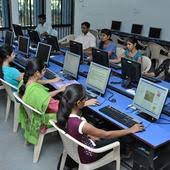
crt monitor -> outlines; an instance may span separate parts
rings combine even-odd
[[[31,43],[36,44],[37,46],[38,42],[41,42],[41,40],[38,32],[37,31],[28,29],[28,34],[30,38]]]
[[[143,25],[137,24],[133,24],[132,26],[131,33],[136,34],[141,34],[142,32]]]
[[[38,43],[36,54],[36,58],[40,61],[45,63],[43,64],[46,64],[48,67],[49,60],[51,49],[51,45],[46,44],[41,42]]]
[[[149,37],[154,38],[160,38],[161,34],[161,28],[158,28],[150,27],[149,33]]]
[[[108,67],[109,67],[109,59],[108,52],[95,48],[92,48],[92,52],[93,62],[94,62],[101,65]]]
[[[111,31],[112,30],[120,31],[121,25],[121,21],[112,21],[111,27]]]
[[[23,33],[21,25],[13,24],[11,25],[13,25],[13,29],[16,36],[16,37],[23,36]]]
[[[71,52],[67,51],[65,55],[63,69],[63,73],[74,78],[75,79],[77,79],[78,75],[78,73],[80,62],[80,55],[75,54]]]
[[[18,41],[18,52],[24,55],[28,56],[29,48],[29,38],[24,36],[19,36]]]
[[[134,84],[138,83],[139,80],[141,76],[141,64],[128,58],[124,58],[124,56],[121,60],[122,75],[123,81],[124,79],[123,83],[126,83],[122,86],[127,87],[132,83],[136,83]]]
[[[157,119],[159,118],[166,99],[168,93],[168,89],[161,86],[155,83],[149,81],[145,79],[141,78],[138,85],[135,96],[133,100],[133,106],[140,110],[139,111],[143,112],[148,115],[152,117],[153,118]]]
[[[4,43],[5,43],[5,45],[11,46],[12,45],[14,33],[11,31],[6,31]]]
[[[60,47],[59,46],[57,37],[50,35],[49,34],[46,38],[47,45],[48,44],[52,46],[52,51],[57,51],[55,52],[60,51]]]
[[[81,59],[81,62],[83,62],[83,47],[81,43],[74,41],[70,40],[69,44],[70,46],[70,52],[74,53],[78,55],[80,55]]]
[[[106,89],[110,74],[111,70],[110,68],[103,66],[93,62],[91,62],[89,70],[87,77],[86,83],[88,88],[89,88],[103,95],[104,95]]]

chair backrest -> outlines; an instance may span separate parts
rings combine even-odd
[[[89,32],[94,35],[96,39],[99,39],[98,31],[96,30],[90,29]]]
[[[2,83],[8,95],[12,101],[15,101],[15,99],[13,95],[13,91],[17,91],[19,89],[17,88],[4,80],[0,78],[0,80]]]
[[[148,72],[150,70],[151,66],[152,62],[151,64],[151,59],[150,58],[146,56],[142,56],[142,60],[141,67],[142,70],[140,71],[144,72]]]
[[[148,43],[148,48],[150,52],[150,56],[151,60],[154,59],[159,59],[160,57],[160,51],[162,47],[159,45],[155,43],[150,43],[152,42]]]
[[[69,43],[70,40],[75,40],[75,35],[74,34],[70,34],[66,36],[59,40],[57,41],[62,44],[63,43]]]
[[[116,47],[116,56],[118,56],[118,57],[123,55],[125,51],[124,49],[120,47]]]
[[[13,94],[15,98],[24,108],[30,120],[32,119],[32,116],[34,112],[41,115],[41,112],[40,112],[31,106],[27,104],[19,97],[17,92],[14,92]]]

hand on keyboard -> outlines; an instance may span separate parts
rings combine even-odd
[[[61,81],[63,80],[59,77],[57,77],[53,79],[50,79],[50,83],[54,83],[60,81]]]
[[[130,128],[129,128],[131,132],[131,133],[135,133],[141,131],[145,130],[144,129],[144,126],[141,124],[136,124],[134,125]]]
[[[93,106],[100,105],[99,101],[96,99],[90,99],[86,101],[84,106]]]

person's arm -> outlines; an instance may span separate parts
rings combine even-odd
[[[40,80],[37,81],[41,84],[47,84],[56,82],[61,81],[61,79],[56,77],[57,78],[52,79]]]
[[[19,81],[23,80],[24,73],[21,73],[19,77],[17,77],[18,82]]]
[[[142,131],[144,127],[140,124],[136,124],[130,128],[125,129],[121,130],[117,130],[107,131],[100,129],[97,128],[90,124],[86,122],[83,127],[82,130],[82,131],[84,134],[92,136],[96,138],[106,138],[106,139],[119,137],[124,136],[129,134],[139,132],[137,131]]]
[[[50,96],[53,97],[57,95],[59,93],[64,91],[66,87],[67,86],[64,86],[60,88],[60,89],[52,91],[51,93],[50,91]]]
[[[85,102],[84,107],[97,104],[99,103],[97,99],[90,99]]]
[[[121,58],[125,57],[125,55],[123,53],[122,55],[115,57],[117,58],[111,59],[108,61],[111,63],[116,63],[117,64],[121,62]]]

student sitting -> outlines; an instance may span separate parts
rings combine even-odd
[[[119,56],[116,58],[109,61],[115,63],[120,63],[122,57],[126,57],[132,59],[130,60],[136,61],[140,63],[141,63],[142,59],[140,58],[142,58],[142,54],[138,49],[138,43],[136,39],[135,38],[129,39],[127,42],[127,48],[122,56]]]
[[[15,68],[10,66],[10,65],[14,59],[15,57],[15,53],[13,52],[13,48],[9,46],[5,45],[0,47],[0,78],[4,79],[6,81],[12,85],[16,87],[18,87],[19,82],[23,79],[23,73],[22,73],[18,70]]]
[[[163,77],[164,80],[168,82],[170,82],[170,59],[167,59],[162,62],[162,63],[154,72],[144,73],[146,75],[155,77],[160,76],[158,77]]]
[[[108,52],[108,54],[111,60],[112,59],[116,58],[116,46],[112,40],[111,37],[111,31],[108,29],[102,29],[101,32],[101,41],[99,45],[99,48],[107,52]]]
[[[25,71],[22,84],[19,89],[19,94],[22,98],[24,102],[36,109],[42,113],[42,115],[34,114],[33,115],[31,120],[29,122],[29,119],[23,107],[20,108],[19,117],[19,123],[20,121],[22,127],[25,131],[25,135],[24,135],[27,141],[33,144],[36,144],[37,142],[40,130],[43,132],[48,127],[49,123],[48,124],[49,119],[56,119],[56,114],[53,113],[58,112],[58,107],[59,101],[52,98],[60,92],[64,91],[65,87],[61,88],[61,89],[50,92],[49,93],[48,88],[45,87],[41,84],[37,82],[44,76],[45,70],[44,64],[40,63],[36,60],[30,60],[27,65]]]
[[[107,131],[100,129],[97,128],[87,122],[80,114],[80,110],[84,107],[88,105],[95,104],[93,103],[98,101],[86,101],[86,94],[85,90],[83,86],[79,84],[73,84],[71,85],[66,87],[66,88],[61,98],[59,105],[59,110],[57,116],[57,123],[59,127],[63,129],[69,134],[79,141],[91,147],[100,147],[105,145],[109,143],[114,143],[112,142],[116,140],[115,138],[123,136],[143,130],[143,126],[138,124],[134,125],[133,127],[122,130]],[[78,149],[81,162],[84,163],[89,163],[101,158],[102,155],[93,153],[81,147],[78,148]],[[112,139],[110,140],[107,139]]]

